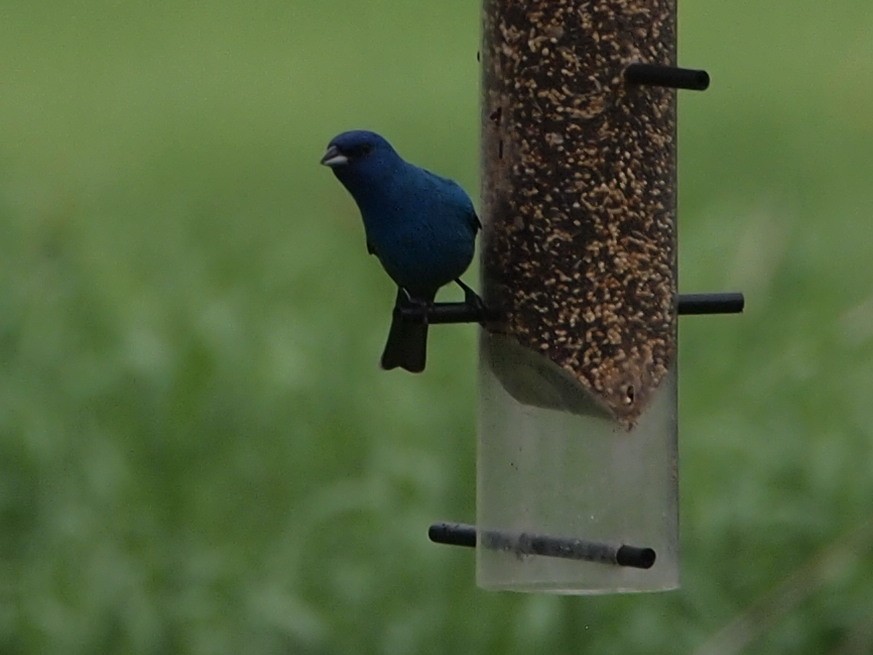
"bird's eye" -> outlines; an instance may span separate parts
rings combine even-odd
[[[364,156],[368,154],[372,151],[373,147],[371,144],[365,144],[361,146],[360,151],[361,156]]]

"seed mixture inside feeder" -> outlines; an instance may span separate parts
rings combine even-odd
[[[633,61],[673,65],[673,0],[639,0],[592,2],[565,0],[485,0],[482,63],[484,68],[483,197],[484,231],[482,268],[486,303],[501,310],[501,320],[489,325],[485,342],[501,382],[519,402],[608,417],[631,429],[674,361],[676,348],[675,127],[675,92],[668,89],[625,85],[621,72]]]

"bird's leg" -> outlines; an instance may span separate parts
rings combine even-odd
[[[471,288],[467,285],[459,278],[453,280],[463,289],[465,296],[464,303],[470,308],[479,312],[484,312],[485,305],[481,297]]]

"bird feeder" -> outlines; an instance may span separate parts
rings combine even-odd
[[[477,509],[477,582],[483,588],[570,593],[665,590],[678,586],[676,110],[676,86],[702,85],[700,73],[676,70],[676,0],[485,0],[483,10],[482,201],[483,237],[481,265],[484,303],[496,313],[481,332]]]
[[[477,487],[477,525],[433,524],[429,536],[438,543],[477,547],[477,584],[488,589],[578,594],[666,590],[678,587],[677,315],[742,312],[742,294],[678,294],[676,216],[676,89],[706,89],[710,79],[704,71],[676,68],[676,0],[483,0],[482,77],[482,282],[484,306],[444,305],[427,309],[430,322],[481,322]]]

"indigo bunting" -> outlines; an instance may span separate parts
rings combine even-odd
[[[406,304],[430,308],[439,288],[454,280],[464,289],[467,302],[479,301],[478,296],[459,279],[472,260],[476,235],[481,226],[470,198],[458,184],[405,161],[384,138],[374,132],[357,130],[342,133],[331,140],[321,163],[329,167],[355,200],[362,216],[368,253],[376,255],[386,272],[398,286],[397,307]],[[381,362],[382,369],[401,367],[411,372],[420,372],[425,368],[427,329],[426,319],[419,323],[403,320],[395,310]]]

